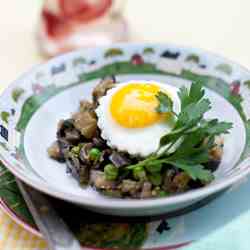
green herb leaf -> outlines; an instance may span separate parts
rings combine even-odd
[[[154,162],[152,162],[147,165],[146,166],[147,171],[151,173],[155,173],[160,172],[162,168],[162,164],[160,163]]]
[[[150,181],[153,185],[158,186],[160,185],[162,181],[162,177],[160,173],[157,173],[153,174],[148,176],[148,177]]]
[[[202,164],[208,162],[210,158],[209,155],[209,151],[206,149],[202,150],[204,151],[200,150],[201,151],[190,155],[187,158],[186,156],[186,161],[192,163],[194,165],[198,164]]]
[[[184,133],[188,128],[188,126],[184,126],[178,129],[176,129],[169,133],[161,137],[160,142],[160,147],[162,147],[168,144],[173,141],[175,141],[183,135]]]
[[[207,133],[210,135],[216,135],[225,134],[229,133],[229,131],[233,126],[233,124],[228,122],[220,122],[216,119],[215,119],[210,122],[210,126],[207,129]]]
[[[178,95],[181,101],[181,109],[184,109],[189,103],[190,105],[189,93],[189,89],[188,91],[187,87],[183,86],[179,89],[178,94]]]
[[[184,161],[174,161],[176,162],[171,162],[171,164],[180,169],[181,169],[187,173],[193,180],[197,180],[197,179],[208,183],[212,181],[214,178],[213,174],[208,170],[204,168],[205,167],[199,164],[195,165],[189,165],[188,162]]]
[[[205,93],[200,82],[196,82],[191,85],[190,90],[183,86],[178,93],[181,100],[181,112],[177,115],[177,120],[172,131],[161,137],[158,152],[134,165],[128,166],[127,169],[132,170],[138,167],[142,170],[149,172],[148,177],[153,184],[157,186],[162,181],[161,176],[161,171],[163,167],[169,167],[173,166],[182,170],[190,176],[194,180],[199,180],[205,183],[212,181],[214,177],[211,171],[204,168],[203,164],[209,162],[210,158],[210,150],[214,145],[214,141],[216,136],[227,133],[232,127],[232,123],[225,122],[221,122],[216,119],[208,120],[204,119],[204,114],[212,108],[209,99],[203,97]],[[173,105],[172,101],[163,93],[159,91],[157,98],[159,101],[158,112],[171,112]]]
[[[193,82],[190,88],[190,91],[184,86],[180,88],[178,94],[181,100],[181,108],[182,110],[190,104],[192,103],[196,103],[200,101],[204,95],[205,93],[204,89],[202,87],[202,83],[200,82]]]
[[[159,190],[158,197],[164,197],[169,195],[169,193],[165,191],[161,190],[160,192]]]
[[[159,104],[156,108],[156,111],[159,113],[164,113],[173,112],[173,103],[171,99],[168,95],[163,92],[160,91],[156,96],[157,100],[158,98]]]
[[[203,97],[205,93],[205,90],[204,90],[201,82],[199,81],[195,81],[197,82],[193,82],[190,89],[189,97],[192,103],[199,102]]]
[[[178,119],[176,124],[176,128],[179,128],[184,126],[188,126],[190,127],[196,125],[202,118],[205,113],[211,109],[211,104],[209,100],[210,99],[205,98],[200,101],[201,102],[196,103],[192,103],[186,106],[181,112],[178,117]]]
[[[210,103],[207,99],[203,99],[200,103],[196,105],[192,104],[188,105],[184,111],[180,113],[180,114],[176,123],[175,128],[172,132],[165,135],[160,139],[160,147],[164,146],[171,142],[175,142],[183,136],[183,135],[191,133],[193,128],[199,123],[202,118],[204,113],[210,109]]]
[[[178,158],[182,159],[188,156],[199,152],[204,150],[205,148],[204,146],[198,147],[196,146],[203,142],[205,138],[205,135],[203,131],[199,130],[194,133],[192,133],[186,136],[182,142],[176,150],[171,157],[171,158],[175,158],[178,159]]]
[[[137,180],[145,180],[146,178],[146,173],[143,167],[137,166],[139,167],[135,167],[133,170],[133,177]]]

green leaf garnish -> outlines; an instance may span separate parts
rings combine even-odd
[[[181,100],[181,108],[182,110],[188,105],[191,103],[196,103],[200,101],[204,95],[205,93],[204,88],[203,90],[201,82],[196,82],[192,84],[189,91],[185,86],[181,87],[178,93],[178,95]]]
[[[160,164],[156,162],[151,162],[150,164],[146,165],[146,170],[151,173],[155,173],[159,172],[158,173],[160,172],[162,168],[162,164]]]
[[[158,98],[159,104],[156,108],[156,112],[160,113],[164,113],[173,112],[173,103],[171,99],[168,95],[163,92],[159,91],[157,95],[156,96],[157,100]]]
[[[152,174],[148,176],[150,181],[153,185],[158,186],[160,185],[162,181],[162,177],[160,173],[154,173],[156,174]]]
[[[182,110],[178,116],[178,119],[176,124],[176,128],[184,127],[189,126],[187,127],[191,127],[195,125],[201,120],[203,116],[207,111],[211,109],[210,101],[207,99],[203,99],[197,103],[191,103],[189,104],[183,109]]]
[[[205,183],[211,182],[214,178],[214,177],[211,171],[204,168],[203,164],[207,163],[210,159],[209,152],[214,145],[215,136],[223,134],[227,134],[232,127],[232,123],[225,122],[221,122],[217,119],[208,120],[204,118],[205,113],[211,109],[211,103],[208,98],[204,98],[205,92],[200,82],[193,82],[189,90],[185,87],[180,88],[178,95],[181,101],[181,111],[179,114],[175,114],[176,120],[173,130],[165,135],[161,137],[158,151],[156,153],[134,165],[127,166],[127,170],[131,171],[135,168],[140,168],[141,172],[144,169],[148,174],[149,180],[155,185],[160,185],[161,179],[161,170],[164,168],[168,168],[173,167],[178,168],[187,174],[194,180],[199,180]],[[156,96],[159,102],[159,106],[155,110],[160,113],[173,112],[173,104],[171,99],[163,92],[159,92]]]
[[[172,164],[185,172],[194,180],[200,180],[206,182],[211,182],[214,178],[213,174],[211,173],[212,172],[203,168],[205,167],[199,164],[191,165],[193,164],[188,164],[188,162],[184,161],[174,161],[176,162],[172,162]]]

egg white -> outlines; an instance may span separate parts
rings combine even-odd
[[[137,155],[145,157],[155,152],[158,148],[161,137],[171,131],[172,127],[165,122],[161,121],[149,126],[141,128],[127,128],[123,127],[114,120],[110,111],[110,105],[112,100],[112,96],[121,88],[129,84],[137,83],[146,84],[153,84],[159,86],[162,91],[167,91],[171,96],[173,103],[173,111],[178,114],[181,109],[181,103],[177,93],[179,89],[170,85],[161,83],[155,81],[136,80],[118,84],[117,86],[109,90],[106,95],[99,99],[99,105],[96,110],[98,120],[97,124],[101,131],[101,137],[106,140],[108,145],[113,148],[116,148],[117,150],[127,152],[132,155]]]

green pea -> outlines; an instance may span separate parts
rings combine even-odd
[[[159,190],[158,196],[160,197],[164,197],[170,195],[165,191],[161,190],[160,192]]]
[[[92,148],[89,152],[89,156],[90,160],[96,161],[99,160],[101,155],[101,151],[97,148]]]
[[[109,164],[105,166],[104,169],[105,178],[108,180],[112,180],[110,181],[116,180],[116,179],[118,176],[118,168],[116,167],[112,164]]]
[[[138,167],[140,166],[136,167],[133,169],[133,177],[137,180],[145,180],[146,178],[146,173],[143,167]]]

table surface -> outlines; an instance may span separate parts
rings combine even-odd
[[[205,1],[191,0],[187,1],[177,0],[173,1],[165,0],[152,1],[138,0],[128,0],[125,11],[130,27],[132,41],[165,42],[203,48],[220,54],[250,68],[250,56],[248,52],[248,48],[250,43],[250,33],[248,29],[250,17],[249,14],[250,4],[250,0],[213,0]],[[27,0],[25,1],[15,0],[2,1],[0,20],[0,29],[2,32],[0,36],[0,90],[4,88],[21,74],[26,71],[34,65],[43,61],[42,57],[38,53],[34,37],[38,15],[42,1],[40,0]],[[18,226],[14,224],[0,211],[0,249],[45,249],[45,243],[30,235]],[[3,237],[3,235],[7,235],[12,230],[13,236]],[[13,238],[17,240],[13,244]]]
[[[211,0],[207,1],[189,0],[188,1],[178,0],[173,1],[167,0],[150,1],[140,0],[129,0],[125,9],[125,15],[129,21],[131,32],[131,41],[166,42],[203,48],[220,54],[250,68],[250,56],[248,52],[248,48],[250,43],[250,32],[248,31],[250,16],[249,17],[250,1],[246,0]],[[1,86],[5,86],[19,76],[23,72],[42,60],[38,53],[34,39],[34,34],[41,3],[41,0],[9,0],[4,2],[1,7],[0,24],[0,29],[2,32],[0,42],[0,63],[1,71],[0,78]]]

